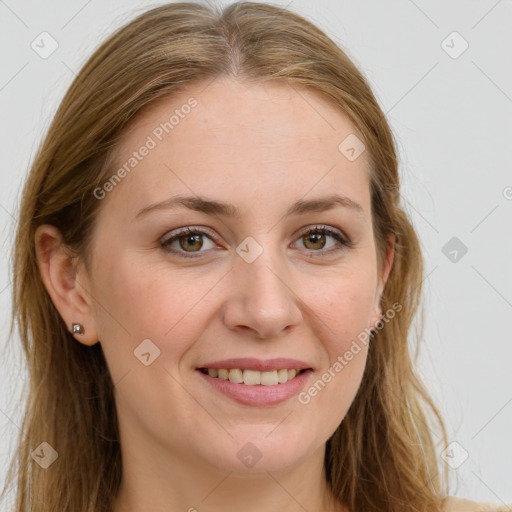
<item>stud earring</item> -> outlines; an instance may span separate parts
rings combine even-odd
[[[70,331],[74,334],[84,334],[84,327],[79,323],[73,323],[72,326],[72,331]]]

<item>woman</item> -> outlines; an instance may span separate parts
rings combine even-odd
[[[407,343],[409,329],[420,302],[423,266],[418,239],[400,203],[396,156],[391,131],[365,79],[341,50],[315,26],[290,11],[259,3],[234,3],[221,13],[197,4],[179,3],[151,9],[115,33],[89,59],[69,89],[38,152],[23,194],[15,246],[13,320],[17,319],[29,367],[31,386],[22,436],[9,477],[18,483],[16,510],[123,511],[233,510],[390,511],[486,510],[486,504],[448,498],[447,481],[438,454],[448,445],[444,423],[412,366]],[[444,445],[435,445],[431,430],[438,427]]]

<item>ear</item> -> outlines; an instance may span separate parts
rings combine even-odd
[[[390,273],[393,263],[395,251],[396,236],[392,233],[387,236],[388,243],[386,251],[386,257],[380,274],[374,306],[374,312],[370,324],[373,329],[382,317],[382,311],[380,303],[382,295]]]
[[[59,312],[70,332],[72,323],[81,323],[84,328],[84,334],[74,334],[75,339],[86,345],[91,346],[99,341],[95,324],[90,305],[91,301],[90,294],[86,294],[87,282],[85,272],[79,271],[79,263],[62,241],[61,232],[54,226],[45,223],[37,228],[35,234],[35,245],[38,264],[42,280],[55,306]],[[85,288],[81,285],[83,280]]]

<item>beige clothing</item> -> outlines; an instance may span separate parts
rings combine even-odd
[[[512,512],[512,503],[506,505],[494,503],[470,501],[466,499],[453,497],[449,497],[444,502],[445,506],[444,511],[447,512]]]

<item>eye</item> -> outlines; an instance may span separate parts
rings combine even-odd
[[[172,253],[184,258],[193,258],[200,257],[201,249],[205,248],[204,242],[201,238],[206,237],[212,245],[206,249],[215,247],[211,235],[204,231],[196,228],[186,227],[163,239],[160,243],[162,248],[167,252]],[[312,253],[320,253],[313,256],[320,257],[336,253],[342,250],[353,246],[352,242],[337,230],[324,226],[318,226],[302,233],[299,239]],[[336,241],[327,249],[325,249],[328,237]]]
[[[318,226],[303,233],[299,239],[306,247],[306,249],[311,249],[313,253],[320,253],[318,254],[314,254],[314,257],[320,257],[337,253],[341,250],[352,247],[352,243],[349,239],[345,237],[337,230],[324,226]],[[336,240],[327,250],[325,248],[327,244],[326,239],[330,238]]]
[[[191,254],[193,253],[204,252],[199,250],[203,248],[204,244],[201,238],[206,237],[212,242],[211,237],[206,232],[188,227],[179,231],[161,242],[161,247],[170,253],[179,254],[180,257],[190,258],[199,257]],[[176,243],[178,242],[179,250],[172,246]]]

